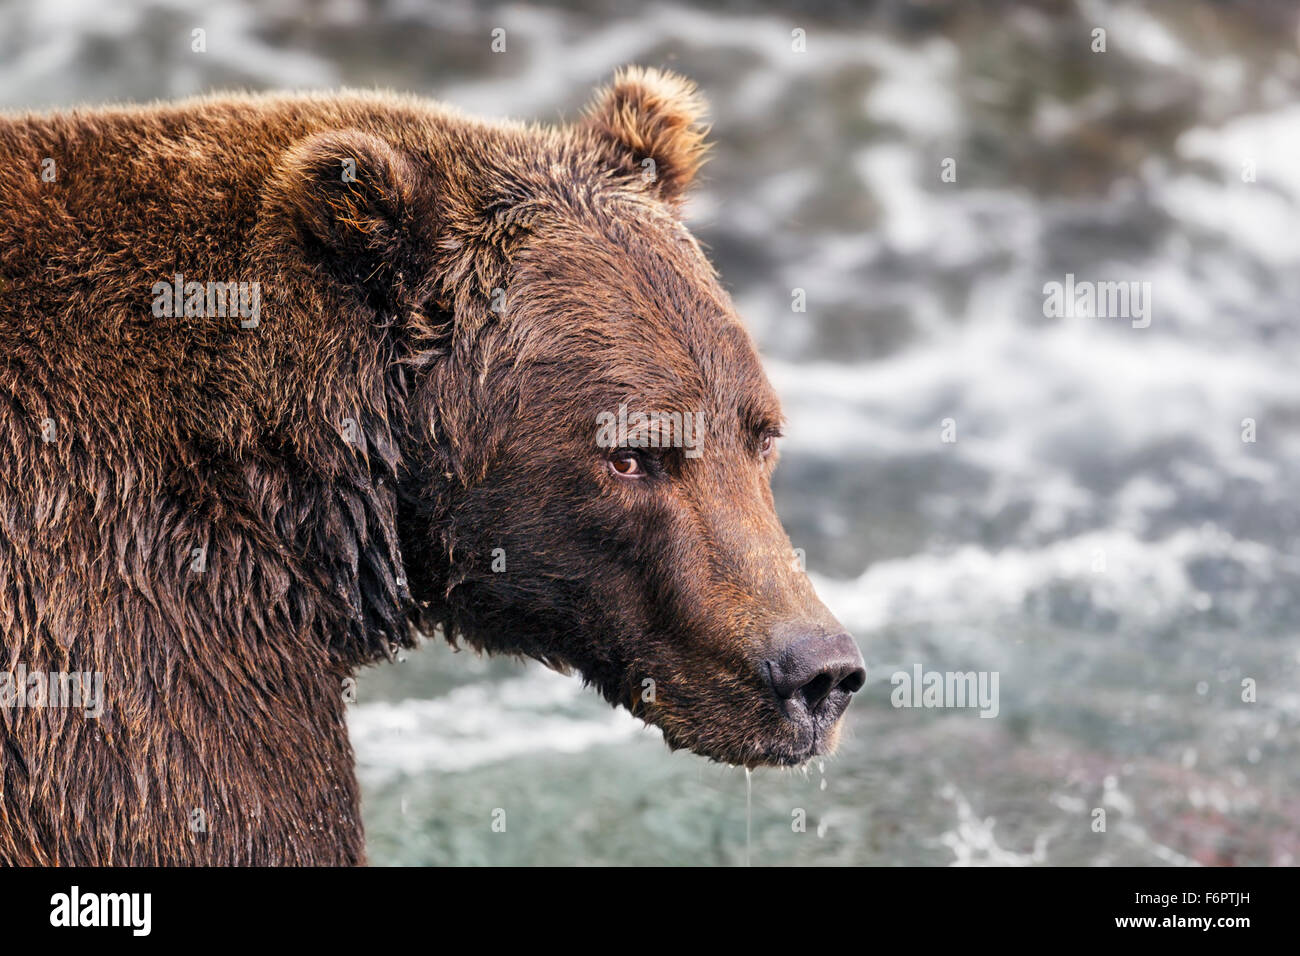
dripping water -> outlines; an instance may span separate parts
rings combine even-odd
[[[746,837],[745,866],[750,867],[751,851],[752,813],[752,769],[746,766],[745,770],[746,782]]]

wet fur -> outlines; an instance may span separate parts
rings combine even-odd
[[[440,626],[449,638],[574,669],[607,696],[661,725],[669,742],[740,762],[759,758],[754,732],[778,719],[755,671],[751,638],[793,603],[814,601],[803,577],[768,573],[787,548],[750,438],[781,415],[749,341],[676,208],[703,157],[701,107],[687,83],[665,74],[632,72],[601,93],[586,118],[564,128],[481,122],[421,99],[381,94],[214,97],[175,104],[0,117],[0,455],[0,668],[104,672],[107,709],[99,721],[60,708],[0,710],[0,862],[15,864],[358,864],[365,854],[342,684],[357,670]],[[591,443],[593,413],[630,395],[658,408],[703,409],[720,424],[709,472],[692,478],[667,456],[660,482],[677,468],[682,487],[663,500],[607,485]],[[151,286],[179,272],[189,281],[260,281],[261,326],[245,330],[234,318],[154,317]],[[340,157],[356,159],[358,182],[338,179]],[[491,571],[492,549],[505,548],[508,573]],[[55,158],[57,181],[40,180],[42,158]],[[647,677],[660,689],[655,701],[641,699]],[[206,832],[189,826],[195,808],[206,816]]]

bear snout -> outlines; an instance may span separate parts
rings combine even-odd
[[[864,686],[866,675],[864,660],[852,636],[845,632],[829,635],[819,632],[797,635],[786,643],[774,656],[763,663],[769,683],[787,717],[801,725],[812,725],[815,737],[823,736],[820,731],[830,728],[845,711],[853,694]]]

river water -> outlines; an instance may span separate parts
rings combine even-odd
[[[673,67],[694,76],[713,105],[715,153],[688,213],[759,341],[790,418],[775,488],[780,512],[827,602],[859,639],[871,676],[851,709],[840,753],[805,770],[756,772],[748,822],[745,773],[666,750],[658,733],[541,666],[454,652],[438,641],[363,676],[351,720],[374,864],[1294,864],[1300,856],[1300,377],[1296,373],[1300,272],[1300,53],[1294,3],[815,3],[799,12],[752,14],[743,5],[575,4],[558,13],[518,4],[383,2],[70,2],[0,3],[0,106],[34,106],[178,96],[218,88],[386,86],[433,95],[475,112],[546,119],[572,115],[617,65],[634,62]],[[892,706],[893,676],[922,670],[998,674],[998,713]],[[1045,286],[1068,282],[1137,282],[1144,314],[1045,314]],[[193,28],[205,28],[207,53],[191,52]],[[493,29],[505,29],[506,52],[491,53]],[[794,289],[804,289],[806,313],[792,312]]]

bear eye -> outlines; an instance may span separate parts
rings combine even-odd
[[[768,458],[775,449],[778,434],[773,432],[769,432],[763,435],[760,445],[760,453],[762,458]]]
[[[638,479],[644,477],[645,471],[643,464],[635,453],[623,452],[608,459],[609,468],[616,477],[627,479]]]

